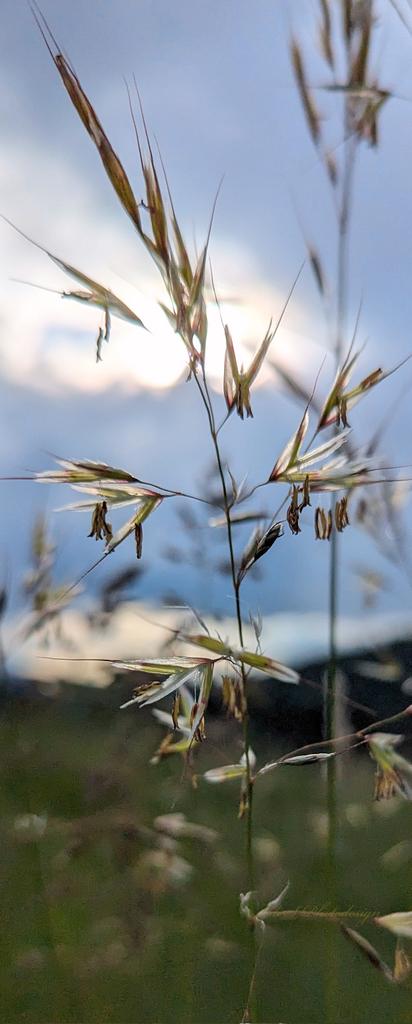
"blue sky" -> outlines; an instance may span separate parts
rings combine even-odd
[[[70,105],[25,1],[3,0],[0,88],[3,149],[0,161],[1,211],[41,244],[116,290],[152,326],[151,337],[117,321],[103,363],[96,367],[93,350],[99,315],[53,295],[11,281],[20,277],[55,289],[68,286],[60,271],[5,224],[0,225],[0,318],[1,470],[4,474],[51,465],[46,451],[107,460],[174,487],[197,487],[210,453],[192,386],[181,383],[172,391],[153,390],[153,385],[179,376],[178,342],[160,322],[155,303],[162,289],[131,227],[112,194],[95,151]],[[187,238],[202,242],[218,180],[225,174],[213,235],[211,253],[219,292],[242,302],[227,304],[235,339],[246,347],[258,343],[271,313],[277,313],[305,252],[301,229],[323,254],[333,277],[336,241],[333,204],[315,151],[307,135],[289,66],[287,40],[293,27],[311,54],[315,52],[316,5],[298,0],[197,0],[164,1],[44,0],[42,8],[63,49],[68,53],[139,194],[139,172],[124,83],[136,73],[150,127],[159,141]],[[363,150],[358,170],[351,241],[349,323],[363,297],[360,340],[367,341],[361,369],[392,365],[412,351],[410,273],[412,129],[411,40],[388,3],[382,1],[375,60],[385,84],[406,99],[392,99],[382,113],[380,150]],[[309,521],[301,538],[286,537],[271,555],[264,581],[246,585],[246,601],[263,609],[324,608],[328,550],[314,541]],[[225,448],[238,475],[250,469],[253,480],[269,468],[298,420],[299,410],[277,392],[269,375],[256,395],[254,423],[230,422]],[[305,270],[275,346],[280,358],[310,385],[320,364],[327,336],[323,313],[309,270]],[[194,603],[216,602],[226,614],[231,608],[224,582],[211,594],[195,570],[175,570],[159,561],[159,553],[178,523],[169,507],[159,510],[147,530],[147,595],[156,597],[176,584]],[[2,505],[8,543],[7,568],[15,581],[15,593],[28,548],[28,527],[35,509],[63,504],[59,497],[33,485],[3,484]],[[59,567],[62,574],[83,569],[94,556],[84,520],[66,515],[51,520],[60,544]],[[354,529],[345,534],[347,568],[342,579],[345,608],[361,607],[353,566],[363,564],[388,572],[367,538]],[[363,440],[412,376],[408,366],[353,414],[353,423]],[[411,463],[409,396],[405,396],[384,439],[389,463]],[[410,600],[407,582],[389,571],[390,585],[382,606],[393,610]],[[342,149],[338,102],[322,102],[330,145]],[[313,84],[322,84],[322,67],[316,57],[308,63]],[[220,360],[217,323],[213,325],[214,369]],[[320,385],[326,388],[333,370],[328,361]]]

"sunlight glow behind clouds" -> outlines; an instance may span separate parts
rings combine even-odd
[[[73,288],[73,282],[42,253],[5,224],[0,227],[0,252],[11,277],[35,283],[39,288],[6,279],[2,280],[0,340],[1,375],[24,385],[46,391],[64,388],[85,392],[102,392],[117,385],[129,392],[137,387],[162,388],[173,385],[186,374],[186,354],[182,341],[172,332],[157,302],[164,297],[161,282],[141,248],[140,240],[108,209],[105,217],[74,166],[30,143],[25,153],[25,161],[31,169],[31,188],[29,194],[19,182],[23,198],[18,210],[18,225],[46,247],[115,291],[143,321],[150,334],[113,316],[111,341],[102,347],[103,362],[96,366],[96,336],[103,317],[100,311],[47,292],[47,288],[62,290]],[[235,343],[239,364],[247,364],[266,331],[270,316],[277,317],[285,298],[266,285],[251,252],[220,237],[212,240],[211,250],[223,320],[229,324]],[[208,370],[214,384],[221,386],[224,357],[224,337],[219,312],[211,296],[209,304]],[[7,209],[15,207],[15,165],[22,167],[22,152],[12,145],[0,165],[0,179]],[[49,175],[59,182],[59,194],[77,197],[66,207],[58,202],[54,186],[48,194]],[[274,344],[288,335],[283,326]],[[262,371],[258,384],[267,380],[267,372]],[[133,287],[132,280],[139,281],[139,288]],[[49,211],[46,223],[42,211]]]

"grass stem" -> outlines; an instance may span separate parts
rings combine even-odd
[[[240,584],[237,576],[232,527],[230,512],[230,503],[213,407],[204,366],[202,365],[202,383],[195,372],[195,379],[207,416],[210,434],[214,449],[217,467],[221,484],[228,543],[232,585],[235,603],[237,627],[240,645],[244,646],[243,626],[240,597]],[[249,718],[247,698],[247,675],[244,665],[240,664],[242,682],[243,702],[243,742],[246,767],[247,788],[246,823],[246,850],[248,885],[250,889],[254,887],[253,838],[253,776],[249,750]]]

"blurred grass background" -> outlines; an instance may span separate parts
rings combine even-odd
[[[13,1024],[133,1022],[199,1024],[215,1021],[239,1022],[243,1013],[252,961],[251,935],[239,913],[238,893],[245,888],[244,827],[237,819],[237,783],[213,788],[200,781],[197,790],[182,776],[183,762],[171,756],[154,767],[148,763],[165,732],[145,713],[128,714],[78,701],[15,699],[3,701],[0,731],[3,913],[0,966],[1,1018]],[[328,1019],[331,981],[335,987],[335,1023],[411,1022],[410,986],[391,986],[345,940],[333,924],[318,922],[284,922],[267,931],[257,979],[257,1019],[288,1024],[317,1024]],[[373,763],[364,755],[340,760],[339,907],[383,913],[410,908],[412,892],[412,847],[409,803],[396,801],[373,804]],[[318,765],[285,769],[265,777],[256,793],[256,856],[261,898],[276,895],[289,877],[291,885],[284,907],[326,909],[325,785]],[[198,770],[239,758],[236,732],[211,719],[208,740],[197,759]],[[217,835],[173,837],[176,819],[155,823],[158,816],[184,814],[188,821],[215,830]],[[393,960],[394,941],[382,931],[368,925],[359,927],[390,964]],[[269,728],[261,727],[257,744],[261,756],[275,756]]]

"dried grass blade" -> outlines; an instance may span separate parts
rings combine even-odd
[[[262,366],[272,341],[276,335],[286,312],[304,267],[304,263],[302,263],[291,286],[277,320],[272,330],[272,320],[270,321],[268,329],[264,338],[249,367],[245,375],[245,378],[249,388],[256,378]]]
[[[277,460],[273,468],[269,477],[269,481],[274,481],[280,478],[295,463],[303,441],[308,429],[309,421],[309,413],[307,408],[297,429],[290,439]]]
[[[223,181],[223,177],[218,186],[213,203],[206,240],[205,244],[197,263],[193,278],[189,296],[189,305],[194,308],[199,300],[202,290],[203,290],[207,256],[216,207],[221,188]]]
[[[177,218],[167,175],[161,152],[157,143],[157,145],[160,161],[168,194],[171,211],[171,223],[176,246],[179,272],[189,290],[190,290],[193,280],[193,273],[188,253]]]
[[[55,460],[63,469],[47,471],[35,474],[35,479],[39,482],[45,481],[50,482],[76,484],[92,484],[97,481],[106,480],[112,484],[121,483],[139,484],[139,479],[124,470],[113,467],[103,462],[98,462],[91,460],[70,460],[54,456]]]
[[[119,158],[115,152],[95,112],[76,75],[65,57],[60,52],[56,52],[47,44],[55,65],[73,105],[89,135],[97,148],[107,175],[123,207],[140,233],[142,229],[139,208],[128,178]],[[42,33],[47,43],[44,33]]]
[[[358,50],[353,59],[350,71],[350,83],[354,85],[365,85],[366,77],[372,26],[372,4],[369,8],[365,7],[365,16],[364,23],[362,28]]]
[[[345,925],[341,925],[342,932],[349,941],[357,947],[368,960],[388,981],[393,982],[394,980],[392,971],[387,964],[383,961],[374,947],[361,935],[356,931],[350,928]]]
[[[332,28],[329,4],[329,0],[320,0],[321,17],[320,34],[321,48],[325,58],[332,70],[334,67],[334,60],[332,36]]]
[[[326,284],[326,280],[319,254],[311,244],[307,244],[309,262],[318,288],[321,297],[324,298],[327,290]]]
[[[224,329],[226,345],[224,364],[223,390],[227,408],[229,412],[234,408],[239,382],[239,371],[232,337],[228,325],[225,325]]]
[[[291,53],[292,64],[301,101],[308,125],[309,131],[316,146],[320,143],[320,117],[312,95],[307,83],[303,59],[300,48],[296,40],[292,38],[290,47]]]

